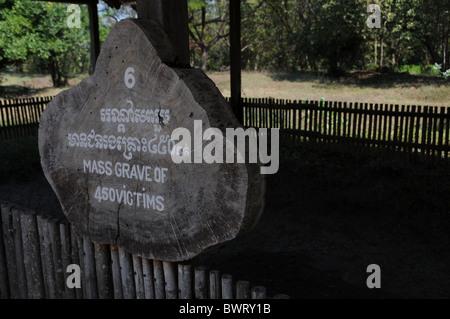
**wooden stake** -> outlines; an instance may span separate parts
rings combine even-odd
[[[59,230],[61,242],[61,259],[64,278],[64,290],[63,299],[76,299],[76,292],[75,294],[76,289],[72,289],[67,286],[67,274],[66,272],[68,265],[72,264],[71,257],[70,225],[69,224],[59,223]]]
[[[155,298],[158,299],[165,299],[164,277],[163,265],[161,261],[155,260],[153,261],[154,279]]]
[[[48,221],[44,217],[39,215],[37,219],[40,241],[40,247],[42,262],[44,283],[45,287],[46,299],[56,299],[56,286],[53,255],[52,250],[50,236],[48,230]]]
[[[136,291],[136,299],[144,299],[145,297],[144,278],[142,266],[142,262],[140,257],[135,255],[132,255],[133,266],[134,272],[134,276]]]
[[[176,269],[173,263],[169,262],[163,262],[164,275],[165,285],[165,291],[166,299],[177,299],[178,291],[177,278],[177,274]]]
[[[22,238],[23,248],[24,262],[28,288],[28,298],[33,299],[41,299],[45,298],[45,292],[40,247],[39,240],[39,236],[36,215],[29,213],[27,214],[22,214],[20,219],[21,219]]]
[[[262,286],[256,286],[251,289],[251,299],[266,299],[266,288]]]
[[[20,299],[24,299],[28,298],[27,280],[24,262],[24,258],[22,238],[22,233],[20,220],[20,216],[23,210],[13,207],[11,211],[14,230],[14,241],[16,262],[17,272],[17,281],[19,292]]]
[[[223,274],[225,275],[222,275],[222,288],[221,293],[222,291],[222,299],[233,299],[233,279],[232,275],[227,274]]]
[[[8,274],[7,265],[5,246],[5,243],[3,233],[3,227],[2,216],[0,213],[0,299],[7,299],[10,297],[9,290]],[[0,210],[2,210],[2,207],[0,207]]]
[[[194,273],[195,280],[194,287],[195,295],[195,299],[207,299],[208,297],[208,290],[206,274],[206,268],[202,266],[199,266],[195,268]]]
[[[142,260],[142,264],[144,280],[144,286],[145,298],[148,299],[155,299],[154,278],[153,267],[153,263],[151,260],[143,258]]]
[[[247,281],[237,281],[236,284],[236,299],[250,299],[250,283]]]
[[[84,263],[83,261],[84,267],[84,274],[86,290],[86,298],[91,299],[98,299],[97,281],[96,276],[95,263],[94,256],[95,256],[93,244],[89,239],[83,238],[82,241],[83,241]]]
[[[109,248],[109,245],[94,243],[95,259],[95,264],[97,283],[98,293],[99,299],[112,299],[114,296],[114,290],[112,278],[111,261],[111,256]]]
[[[64,278],[64,271],[62,266],[61,253],[62,252],[61,245],[61,240],[59,230],[59,223],[53,220],[47,220],[48,224],[49,237],[51,242],[53,262],[54,266],[55,276],[55,288],[56,298],[59,299],[63,298],[65,287],[66,286]]]
[[[123,299],[122,287],[122,283],[119,258],[118,247],[114,245],[110,245],[111,260],[112,266],[111,265],[112,271],[112,276],[114,291],[114,298],[117,299]]]
[[[212,299],[221,299],[221,295],[220,278],[220,274],[218,270],[211,270],[209,273],[209,298]]]
[[[190,264],[180,264],[182,263],[178,264],[178,285],[180,293],[179,298],[182,299],[192,299],[192,268]]]
[[[80,251],[78,243],[78,236],[75,230],[71,224],[70,227],[70,231],[71,253],[71,257],[72,263],[77,265],[80,266],[80,270],[83,274],[83,268],[81,264],[80,257]],[[84,297],[84,284],[85,283],[81,282],[81,288],[74,288],[77,300],[78,299],[83,299]]]
[[[119,247],[118,249],[119,255],[119,259],[121,271],[122,285],[123,299],[136,299],[136,293],[134,280],[133,269],[131,254]]]

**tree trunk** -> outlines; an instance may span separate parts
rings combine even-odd
[[[51,59],[50,64],[50,69],[53,87],[58,88],[56,87],[61,87],[67,84],[67,77],[64,77],[61,70],[61,67],[56,59]]]
[[[380,39],[380,68],[383,68],[384,60],[384,56],[383,58],[384,53],[383,44],[383,36],[381,36]]]
[[[378,44],[377,39],[377,35],[375,36],[374,49],[374,65],[376,66],[378,65],[377,52],[377,48]]]
[[[204,47],[202,48],[201,59],[201,69],[204,73],[205,72],[207,71],[207,61],[209,52],[209,48],[208,47]]]
[[[396,65],[396,55],[394,51],[392,54],[392,69],[395,73]]]

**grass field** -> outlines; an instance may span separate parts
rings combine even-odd
[[[370,71],[355,71],[344,77],[337,79],[329,78],[319,73],[276,73],[242,72],[243,97],[266,98],[266,97],[296,100],[318,100],[377,103],[408,105],[450,106],[450,82],[441,78],[412,75],[407,73],[383,74]],[[55,95],[66,88],[52,88],[51,80],[49,75],[37,75],[2,73],[0,75],[3,79],[0,86],[0,99],[36,96],[48,96]],[[215,83],[224,96],[230,96],[230,79],[229,72],[209,72],[208,75]],[[68,80],[70,85],[77,85],[87,74],[74,76]]]
[[[331,79],[321,74],[309,73],[265,73],[243,72],[242,77],[243,97],[266,97],[296,100],[319,100],[324,99],[330,101],[362,102],[373,103],[384,103],[406,105],[450,106],[450,82],[440,78],[414,76],[407,74],[382,74],[371,72],[355,72],[342,79]],[[224,72],[217,72],[208,74],[218,87],[224,96],[230,96],[229,74]]]

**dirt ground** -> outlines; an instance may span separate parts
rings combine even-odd
[[[450,294],[450,210],[450,169],[417,163],[408,163],[398,160],[326,151],[308,150],[301,147],[299,151],[282,159],[278,174],[267,176],[266,207],[261,219],[256,228],[232,241],[197,258],[194,263],[206,264],[209,268],[232,274],[236,280],[248,280],[253,285],[264,285],[269,296],[281,293],[287,294],[293,298],[448,298]],[[42,174],[37,172],[28,182],[12,182],[0,184],[0,198],[47,213],[57,215],[61,213],[57,200]],[[368,289],[366,285],[367,274],[366,269],[369,264],[378,264],[381,268],[381,289]]]

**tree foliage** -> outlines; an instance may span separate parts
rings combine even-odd
[[[393,70],[404,64],[417,64],[430,68],[436,63],[442,64],[444,71],[450,67],[449,41],[450,35],[450,0],[313,0],[241,0],[242,30],[242,59],[244,68],[254,70],[324,70],[335,75],[353,69],[376,68],[384,70]],[[217,39],[217,35],[227,35],[227,26],[217,22],[229,19],[223,1],[189,0],[191,35],[194,41],[202,47],[198,40],[198,33],[194,28],[207,25],[203,34],[206,38],[218,40],[208,45],[209,65],[211,69],[220,69],[228,60],[228,38],[224,37]],[[366,25],[368,4],[376,4],[381,7],[381,29],[371,29]],[[200,12],[205,12],[206,20],[201,16]],[[205,61],[200,61],[203,68]],[[219,11],[227,14],[221,16]]]
[[[44,73],[51,73],[54,87],[66,85],[68,74],[74,73],[85,72],[89,66],[89,36],[87,8],[81,8],[81,28],[68,28],[67,19],[70,14],[67,10],[67,4],[60,4],[56,3],[25,0],[16,1],[0,0],[1,7],[0,14],[0,64],[5,65],[16,64],[21,68],[25,67],[30,70],[40,71]]]
[[[384,71],[397,70],[403,65],[414,64],[430,70],[436,64],[440,65],[443,74],[450,66],[449,42],[450,38],[450,0],[241,0],[241,21],[242,30],[241,41],[242,67],[249,70],[279,70],[294,71],[301,70],[326,71],[337,75],[353,69],[379,69]],[[68,74],[87,71],[89,62],[89,37],[87,8],[81,4],[81,28],[68,28],[66,24],[68,15],[67,4],[27,0],[0,0],[0,67],[13,64],[27,69],[51,73],[55,86],[64,85]],[[188,0],[190,43],[193,65],[204,69],[220,70],[229,67],[229,0]],[[104,7],[99,13],[106,18],[101,19],[100,37],[102,41],[116,21],[125,16],[134,15],[130,7],[124,7],[119,11]],[[368,4],[380,5],[382,17],[380,29],[371,29],[366,25]]]

